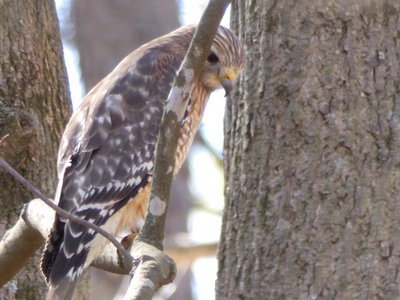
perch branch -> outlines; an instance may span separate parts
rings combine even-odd
[[[4,266],[2,262],[9,264],[13,261],[9,259],[17,252],[11,252],[19,248],[12,248],[15,247],[19,247],[17,243],[23,243],[24,239],[31,240],[32,247],[26,248],[24,252],[20,254],[26,259],[24,260],[21,258],[17,261],[20,262],[18,266],[15,265],[12,271],[6,268],[1,268],[0,275],[0,287],[9,280],[25,265],[28,258],[39,248],[43,241],[40,237],[38,230],[32,230],[32,226],[27,226],[25,221],[21,221],[21,217],[16,225],[11,228],[5,235],[0,242],[0,265]],[[115,246],[123,258],[122,264],[130,267],[132,269],[133,259],[129,252],[110,234],[101,228],[66,211],[60,208],[51,200],[8,164],[4,159],[0,157],[0,165],[18,181],[22,185],[30,192],[42,200],[62,217],[70,220],[92,229],[106,238]],[[27,209],[25,208],[22,214],[22,220],[26,215]],[[47,228],[44,229],[48,234],[51,223]],[[51,211],[49,215],[54,215]]]
[[[20,269],[24,267],[35,251],[40,248],[44,241],[44,237],[36,230],[23,220],[24,209],[21,216],[13,228],[7,231],[0,242],[0,287],[2,286],[14,277]]]
[[[168,98],[161,123],[158,142],[157,141],[154,175],[154,179],[145,223],[132,247],[138,242],[142,242],[161,250],[164,237],[164,230],[170,192],[170,188],[173,176],[175,163],[175,157],[180,129],[180,124],[189,101],[191,84],[199,75],[210,49],[219,24],[230,1],[224,0],[211,0],[206,9],[195,32],[191,43],[176,77]],[[131,280],[130,286],[124,299],[150,299],[159,287],[172,281],[175,276],[176,270],[175,263],[161,251],[155,257],[161,257],[156,264],[154,260],[144,260],[138,267]],[[165,270],[169,273],[158,276],[163,261],[165,264]]]
[[[43,243],[45,239],[49,234],[54,217],[53,210],[40,199],[33,199],[23,207],[20,217],[16,223],[4,236],[0,244],[0,266],[0,287],[13,277],[18,270],[24,266],[30,257]],[[194,243],[185,235],[179,234],[177,237],[172,239],[166,247],[165,252],[176,261],[189,266],[195,259],[202,257],[215,255],[217,244],[198,244]],[[120,257],[113,244],[109,243],[101,255],[92,262],[91,266],[97,268],[114,273],[126,275],[130,273],[131,269],[129,265],[120,264]]]
[[[180,122],[182,119],[190,97],[190,88],[193,81],[199,74],[206,58],[210,51],[211,45],[219,24],[226,9],[230,2],[226,0],[211,0],[208,5],[201,19],[193,38],[187,53],[179,70],[168,98],[163,117],[160,129],[156,153],[156,159],[154,173],[154,181],[152,187],[150,200],[146,220],[144,225],[137,239],[153,245],[161,250],[164,237],[164,230],[166,215],[169,199],[170,190],[175,162],[175,156],[179,134],[180,126]]]

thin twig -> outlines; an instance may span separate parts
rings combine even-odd
[[[133,264],[133,258],[127,250],[110,234],[98,226],[85,220],[78,217],[64,210],[59,207],[51,200],[44,194],[34,186],[26,179],[21,175],[0,156],[0,166],[2,167],[9,173],[22,185],[30,192],[34,195],[39,198],[43,201],[54,210],[58,214],[62,217],[69,220],[91,229],[100,234],[110,241],[117,249],[124,258],[123,263]]]
[[[10,136],[10,135],[11,134],[7,134],[1,138],[0,141],[0,146],[5,140],[6,139]]]

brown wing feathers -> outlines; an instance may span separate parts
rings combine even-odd
[[[64,149],[71,154],[61,182],[62,186],[59,203],[61,207],[101,226],[108,218],[133,197],[148,183],[153,164],[155,146],[164,103],[177,70],[183,57],[174,56],[174,60],[161,61],[165,58],[173,58],[169,55],[159,55],[164,50],[161,46],[143,51],[143,55],[133,62],[124,61],[133,65],[122,74],[117,72],[114,76],[119,78],[110,90],[104,90],[104,86],[100,85],[83,101],[92,103],[95,107],[91,107],[91,114],[87,114],[87,119],[81,120],[79,109],[72,118],[68,126],[82,127],[80,122],[85,122],[85,132],[71,130],[76,136],[64,136],[63,139],[80,141],[77,145],[66,145],[76,149]],[[45,275],[52,284],[56,284],[66,276],[78,277],[95,233],[89,234],[86,228],[57,218],[42,259],[42,267]],[[92,98],[104,94],[101,100]],[[157,73],[160,78],[151,75]]]
[[[59,184],[56,199],[60,207],[100,226],[106,226],[111,219],[120,218],[116,223],[122,223],[129,217],[124,206],[134,209],[143,209],[142,205],[131,205],[143,187],[147,193],[151,178],[156,142],[164,106],[176,73],[189,46],[196,26],[186,26],[142,46],[125,58],[114,70],[89,92],[69,122],[63,136],[60,147],[58,161]],[[42,258],[42,269],[51,287],[47,299],[69,299],[72,295],[75,284],[85,265],[93,256],[91,251],[96,240],[96,233],[84,227],[56,217],[55,221]],[[186,156],[202,116],[204,106],[212,90],[219,87],[220,70],[205,64],[207,77],[215,86],[206,85],[199,79],[193,84],[190,102],[183,121],[176,159],[175,172],[179,169]],[[226,67],[238,72],[243,67],[244,54],[239,42],[231,31],[220,27],[214,41],[214,48],[220,55],[219,60]],[[147,197],[141,193],[140,197],[141,201]]]

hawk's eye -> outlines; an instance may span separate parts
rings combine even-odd
[[[213,52],[211,52],[207,59],[207,61],[211,64],[215,64],[219,62],[219,59],[217,55]]]

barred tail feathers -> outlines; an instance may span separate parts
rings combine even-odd
[[[56,219],[46,242],[45,249],[43,252],[41,260],[41,269],[44,275],[47,283],[49,281],[52,268],[57,258],[63,238],[64,234],[64,229],[65,223],[59,221],[56,215]]]
[[[65,229],[66,224],[60,220],[56,220],[48,239],[43,254],[41,262],[41,268],[46,280],[49,285],[49,290],[47,299],[70,299],[77,282],[83,272],[92,240],[94,235],[84,232],[76,239],[76,243],[72,242],[71,227],[69,223]],[[86,238],[85,243],[80,243],[82,238]],[[85,246],[81,248],[77,248],[77,245],[83,245]]]
[[[71,281],[70,278],[66,277],[56,286],[52,286],[51,284],[48,293],[46,297],[46,300],[68,300],[72,299],[72,297],[78,281],[78,277],[77,279]]]

